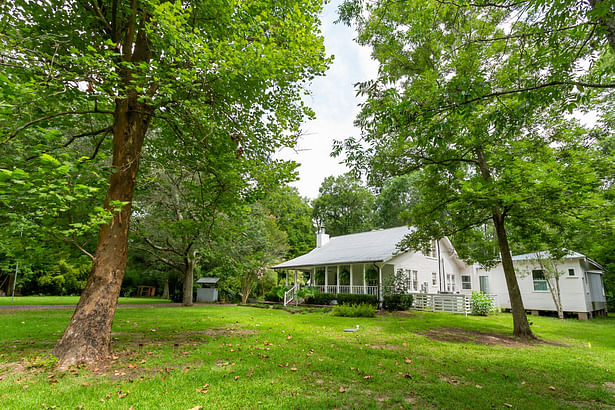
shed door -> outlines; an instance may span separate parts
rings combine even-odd
[[[587,273],[588,282],[590,290],[591,300],[593,302],[602,302],[606,301],[603,291],[603,287],[601,275],[597,273],[591,273]]]

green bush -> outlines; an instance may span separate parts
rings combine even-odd
[[[183,301],[183,293],[181,289],[178,289],[176,290],[170,294],[170,298],[172,302],[177,303],[182,303]]]
[[[393,311],[408,310],[412,306],[413,300],[413,296],[408,294],[391,294],[389,295],[385,295],[383,299],[383,308],[388,311]]]
[[[337,305],[334,309],[332,313],[334,316],[353,317],[374,317],[376,308],[371,304],[366,303],[362,303],[357,305],[345,304]]]
[[[312,296],[310,296],[306,298],[306,304],[326,305],[330,304],[331,301],[336,299],[336,295],[331,293],[316,293]]]
[[[285,286],[279,285],[281,286],[276,286],[271,289],[270,291],[265,293],[265,300],[271,302],[279,302],[283,301],[284,295],[284,293],[290,288]]]
[[[377,307],[379,303],[377,295],[352,294],[346,294],[342,293],[337,295],[336,300],[339,305],[347,304],[351,305],[368,304],[372,305],[375,307]]]
[[[479,292],[473,291],[472,294],[470,303],[472,315],[477,315],[486,316],[491,313],[495,311],[494,299],[488,295],[484,294],[483,292]]]

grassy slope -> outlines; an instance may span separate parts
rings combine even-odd
[[[0,408],[41,408],[42,404],[69,409],[81,404],[86,408],[158,408],[187,409],[200,405],[209,408],[371,408],[386,407],[501,408],[505,402],[521,408],[605,407],[615,405],[614,393],[606,383],[615,381],[615,317],[585,322],[538,317],[533,319],[535,332],[542,338],[561,344],[523,347],[486,346],[481,344],[433,341],[421,333],[437,327],[458,328],[509,334],[512,318],[505,314],[490,318],[415,312],[411,317],[341,318],[319,313],[293,314],[278,310],[241,307],[200,306],[192,308],[121,309],[116,313],[114,342],[117,358],[108,368],[93,372],[83,369],[62,373],[39,368],[27,368],[50,350],[70,318],[71,312],[64,310],[0,312],[0,363],[19,363],[27,365],[23,373],[16,372],[13,364],[0,365]],[[361,326],[357,333],[344,333],[342,328]],[[208,383],[207,394],[196,392]]]
[[[18,306],[27,305],[76,305],[79,300],[79,296],[31,296],[15,297],[13,303],[11,300],[11,296],[7,297],[0,297],[0,305],[20,305]],[[119,297],[119,304],[151,304],[172,303],[170,300],[152,297],[134,297],[130,298],[124,297]]]

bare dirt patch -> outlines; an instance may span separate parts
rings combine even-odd
[[[392,345],[388,344],[384,344],[380,345],[369,345],[370,348],[374,349],[397,350],[398,350],[402,348],[401,346]]]
[[[615,393],[615,382],[604,382],[603,384],[603,388],[607,391],[612,392],[610,393]]]
[[[473,343],[491,346],[496,345],[508,347],[528,347],[540,343],[548,343],[540,340],[524,341],[514,337],[495,333],[473,331],[455,328],[437,328],[426,331],[422,334],[433,340],[462,343]]]

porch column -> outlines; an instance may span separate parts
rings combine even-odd
[[[314,266],[310,272],[310,284],[311,286],[315,286],[315,271],[316,267]]]
[[[367,294],[366,276],[366,265],[364,264],[362,265],[363,269],[363,282],[364,294]]]
[[[288,270],[286,270],[285,273],[285,285],[288,286]]]
[[[350,264],[350,292],[351,294],[354,293],[353,288],[353,266],[354,265]]]
[[[298,297],[296,291],[298,290],[297,285],[297,270],[295,270],[294,273],[294,283],[295,291],[294,298],[296,307],[298,304]]]
[[[328,293],[328,266],[326,266],[324,267],[325,273],[325,279],[324,284],[325,288],[324,289],[324,293]]]
[[[339,276],[340,266],[338,265],[335,266],[337,267],[336,274],[336,293],[339,294]]]
[[[382,264],[379,268],[379,281],[378,285],[379,293],[379,299],[381,303],[383,300],[383,293],[382,274]]]

